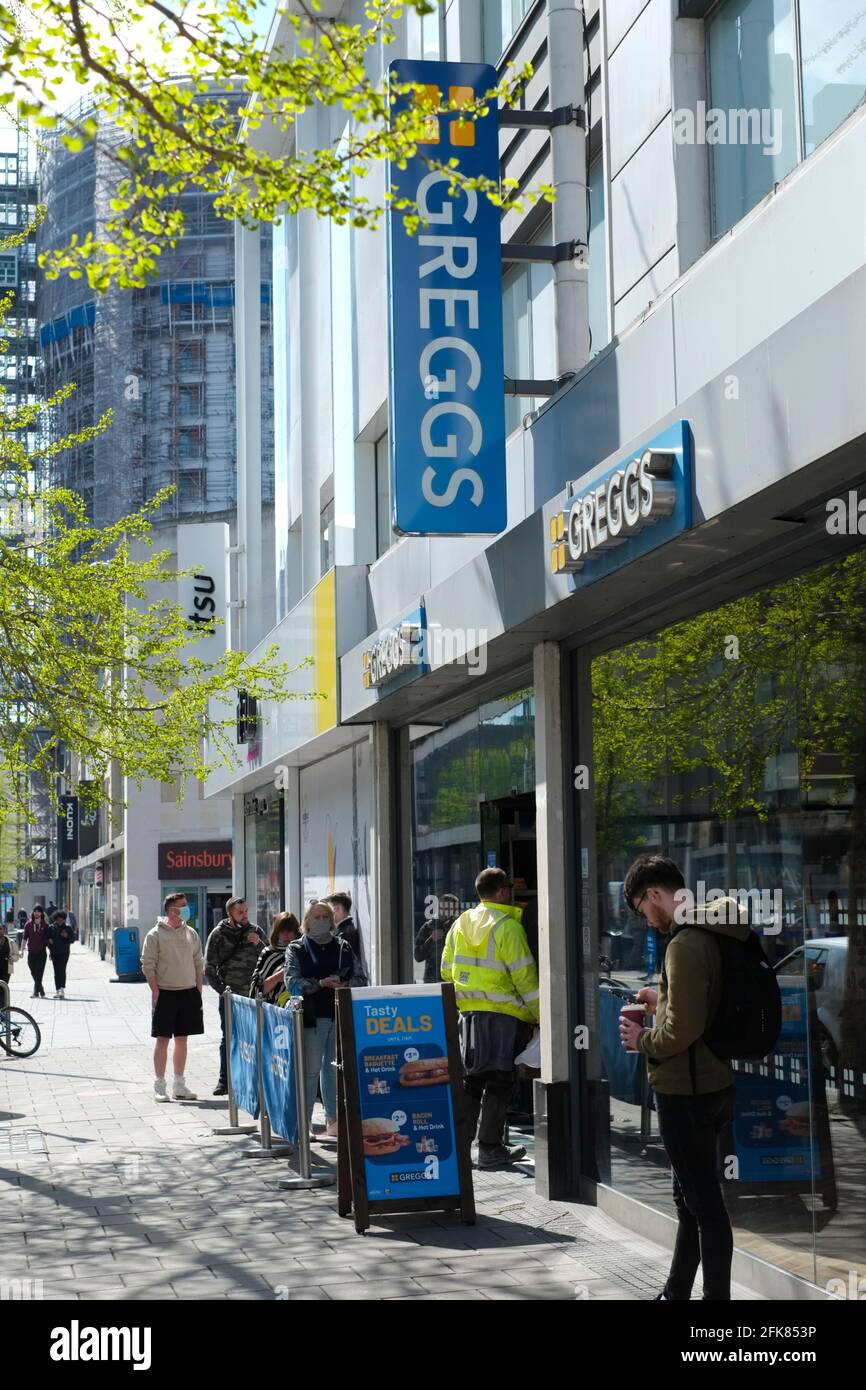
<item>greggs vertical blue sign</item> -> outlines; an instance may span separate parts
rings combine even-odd
[[[400,210],[388,212],[390,363],[390,446],[394,528],[401,534],[430,535],[497,534],[506,526],[506,498],[500,216],[485,193],[461,189],[449,196],[450,174],[434,166],[456,159],[465,176],[499,179],[498,117],[495,99],[484,116],[461,119],[459,109],[496,87],[496,72],[490,65],[398,60],[390,66],[392,84],[414,83],[425,89],[425,102],[443,109],[428,119],[424,136],[404,168],[389,164],[389,191],[416,202],[422,223],[414,235],[408,234]],[[415,90],[398,95],[392,109],[396,114],[418,98]]]

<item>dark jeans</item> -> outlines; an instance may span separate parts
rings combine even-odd
[[[703,1269],[704,1300],[729,1301],[733,1242],[730,1221],[723,1199],[718,1168],[718,1142],[720,1134],[731,1118],[734,1091],[730,1088],[703,1095],[655,1095],[660,1134],[671,1164],[674,1200],[678,1216],[678,1228],[673,1258],[664,1292],[667,1300],[689,1300],[699,1264]]]
[[[218,1009],[221,1028],[221,1037],[219,1053],[220,1058],[219,1085],[227,1085],[226,1041],[225,1030],[225,1000],[224,995],[220,995],[218,1002]]]
[[[47,957],[47,952],[44,950],[40,952],[28,951],[28,964],[34,983],[34,989],[38,995],[43,993],[43,977],[46,965]]]
[[[493,1071],[464,1076],[463,1083],[469,1115],[470,1142],[474,1139],[477,1128],[479,1144],[494,1145],[503,1144],[508,1109],[515,1077],[514,1072]]]
[[[66,985],[66,975],[69,956],[70,953],[68,949],[64,951],[55,950],[51,955],[56,990],[65,989]]]

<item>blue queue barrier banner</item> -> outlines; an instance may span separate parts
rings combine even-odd
[[[434,1199],[461,1194],[442,995],[440,991],[404,985],[391,992],[385,987],[351,992],[367,1195],[371,1202],[401,1201],[410,1198]]]
[[[259,1099],[256,1055],[257,1051],[256,1007],[254,1001],[239,995],[231,994],[232,1021],[231,1057],[230,1062],[232,1082],[236,1104],[254,1118],[259,1116]]]
[[[624,1001],[622,997],[603,989],[600,993],[600,1041],[604,1079],[608,1081],[609,1094],[613,1098],[632,1105],[640,1105],[642,1101],[642,1072],[645,1062],[643,1054],[624,1051],[619,1034],[619,1020]]]
[[[263,1086],[268,1117],[273,1132],[289,1143],[295,1144],[298,1140],[297,1102],[294,1071],[294,1045],[291,1010],[263,1002],[262,1066]]]
[[[393,201],[406,198],[416,205],[421,221],[416,233],[408,232],[399,206],[386,211],[389,259],[390,443],[394,529],[400,534],[431,535],[498,534],[507,522],[502,301],[501,214],[484,192],[460,189],[451,197],[448,167],[453,160],[462,175],[499,181],[498,103],[492,98],[483,115],[461,119],[459,110],[497,88],[497,71],[490,65],[399,59],[389,66],[395,117],[423,96],[431,112],[415,152],[401,165],[388,163],[388,185]],[[406,91],[393,89],[417,83]]]

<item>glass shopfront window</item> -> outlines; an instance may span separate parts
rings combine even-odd
[[[284,846],[284,800],[282,795],[268,786],[244,797],[244,842],[245,892],[250,909],[250,915],[266,932],[270,931],[274,917],[285,907]]]
[[[535,917],[535,777],[534,700],[532,690],[523,690],[488,704],[412,744],[413,914],[410,939],[403,943],[417,980],[439,980],[438,966],[447,925],[465,908],[476,904],[474,881],[481,869],[491,863],[505,867],[515,882],[515,901],[523,905],[530,945]]]
[[[711,108],[716,114],[706,134],[710,155],[714,234],[721,235],[757,204],[802,158],[811,154],[863,101],[866,94],[866,12],[860,0],[723,0],[708,21],[707,46]]]
[[[663,852],[677,861],[696,900],[715,889],[738,894],[778,976],[783,997],[783,1029],[774,1053],[761,1063],[735,1063],[736,1119],[724,1151],[725,1192],[738,1246],[821,1285],[862,1263],[866,1234],[862,1181],[866,1150],[866,554],[861,552],[599,656],[592,663],[598,942],[586,967],[586,1017],[598,1019],[598,1046],[589,1063],[598,1096],[597,1155],[599,1179],[673,1215],[669,1176],[642,1060],[623,1053],[615,1031],[623,995],[659,977],[665,942],[625,907],[622,887],[628,865],[641,853]]]

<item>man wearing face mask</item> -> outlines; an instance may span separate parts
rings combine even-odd
[[[174,1075],[172,1097],[175,1101],[191,1101],[198,1097],[187,1088],[184,1074],[187,1055],[188,1036],[204,1033],[201,995],[203,984],[203,958],[198,934],[184,918],[183,909],[188,905],[184,893],[172,893],[164,899],[164,915],[146,935],[142,950],[141,966],[152,992],[152,1036],[154,1040],[154,1098],[159,1104],[169,1101],[165,1077],[169,1039],[174,1038],[173,1059]]]
[[[227,1069],[225,1031],[225,991],[228,987],[234,992],[248,997],[251,983],[261,949],[266,943],[265,933],[255,924],[250,922],[248,905],[245,899],[233,896],[226,903],[226,916],[213,930],[207,940],[205,963],[205,976],[207,983],[219,993],[219,1013],[222,1030],[219,1079],[213,1094],[219,1096],[227,1094]]]

